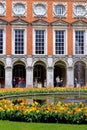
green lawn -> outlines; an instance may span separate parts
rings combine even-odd
[[[79,125],[65,124],[53,124],[39,123],[30,123],[18,122],[4,121],[0,121],[0,130],[87,130],[87,125]]]

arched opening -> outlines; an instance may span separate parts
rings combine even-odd
[[[0,62],[0,88],[4,88],[5,84],[5,73],[4,64]]]
[[[45,87],[46,85],[46,66],[44,62],[40,61],[36,62],[34,66],[33,75],[34,87]]]
[[[12,82],[13,81],[12,83],[14,84],[12,84],[13,86],[14,87],[26,87],[26,73],[25,64],[21,62],[16,62],[13,67],[13,75],[12,80],[13,78]]]
[[[85,70],[86,66],[84,62],[80,61],[77,61],[74,66],[74,86],[76,87],[78,83],[81,87],[82,86],[86,84],[86,79],[85,76],[86,78],[85,74],[86,76]]]
[[[66,86],[66,64],[63,61],[59,61],[55,63],[55,65],[54,65],[54,87],[57,87],[58,86],[61,87],[61,86]],[[59,82],[59,83],[58,82]],[[58,83],[58,84],[57,83]]]

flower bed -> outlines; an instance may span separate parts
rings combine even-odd
[[[71,92],[76,93],[74,92],[78,93],[79,89],[79,88],[67,87],[59,87],[53,88],[49,87],[47,88],[8,88],[0,89],[0,96],[13,95],[25,94],[29,94],[42,93],[42,94],[45,93],[49,94],[50,93],[59,93],[57,94],[62,93],[67,93]],[[87,93],[87,87],[84,87],[80,88],[80,92],[82,93],[84,93],[82,92]]]
[[[11,102],[13,101],[2,99],[4,100],[0,100],[0,119],[3,120],[19,121],[32,122],[43,122],[50,123],[48,122],[53,123],[71,123],[75,124],[73,123],[82,124],[83,123],[87,124],[87,106],[80,102],[81,103],[63,103],[59,102],[56,104],[52,103],[52,104],[41,105],[36,102],[32,103],[34,104],[30,104],[25,100],[18,100],[15,102],[16,101]]]

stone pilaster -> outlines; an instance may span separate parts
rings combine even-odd
[[[47,67],[48,65],[47,70],[47,86],[49,87],[53,87],[54,85],[54,81],[53,83],[54,79],[54,74],[53,73],[54,71],[52,66],[53,64],[53,59],[50,55],[47,60],[48,64]]]
[[[6,60],[5,73],[5,88],[12,88],[12,61],[10,56],[7,56]]]
[[[6,67],[5,70],[5,88],[12,88],[12,68],[10,67]]]
[[[67,70],[67,87],[73,87],[74,85],[74,72],[73,67],[68,67]]]
[[[33,61],[32,62],[32,57],[28,57],[27,59],[26,72],[26,87],[33,87],[33,69],[32,65]]]
[[[27,67],[26,70],[26,87],[33,87],[33,67]]]
[[[49,87],[53,87],[54,86],[53,81],[54,77],[53,76],[53,68],[52,67],[48,67],[47,70],[47,86]]]
[[[68,60],[67,73],[67,79],[66,77],[67,81],[66,85],[72,87],[74,86],[74,74],[73,63],[73,59],[70,55],[68,58]]]
[[[87,66],[85,69],[85,84],[87,87]]]

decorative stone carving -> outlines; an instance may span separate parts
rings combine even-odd
[[[69,57],[68,59],[68,63],[69,67],[72,67],[73,63],[73,61],[72,57]]]
[[[36,20],[31,23],[33,26],[48,26],[49,24],[47,21],[40,19]]]
[[[87,22],[86,22],[82,20],[78,20],[74,22],[73,21],[72,26],[75,26],[76,28],[80,27],[78,28],[87,27]]]
[[[16,16],[20,16],[18,17],[22,16],[26,16],[27,11],[27,7],[26,2],[13,2],[12,8],[13,12],[13,14],[11,15]]]
[[[60,19],[60,20],[55,21],[50,24],[53,26],[69,26],[69,23],[65,21]]]
[[[6,60],[6,67],[12,67],[12,59],[9,57],[7,57]]]
[[[67,17],[67,3],[65,2],[54,2],[53,5],[53,16],[56,17],[61,17],[59,18],[63,17]],[[62,10],[59,14],[57,11],[57,8],[61,7],[59,8],[63,7],[64,9],[63,13]],[[61,14],[60,15],[60,13],[61,13]]]
[[[20,18],[17,19],[12,21],[11,20],[10,24],[15,25],[28,25],[29,23],[24,20]]]
[[[53,59],[52,58],[48,58],[47,62],[48,60],[48,67],[52,67],[53,61]]]
[[[4,1],[0,1],[0,16],[5,16],[6,14],[6,2]]]
[[[33,5],[33,16],[42,17],[46,17],[47,15],[47,3],[45,2],[34,2]]]
[[[73,16],[74,18],[79,17],[77,18],[82,18],[86,17],[86,7],[87,9],[86,5],[87,7],[86,3],[77,3],[77,2],[73,4]],[[80,9],[81,9],[81,10],[80,11]],[[78,10],[78,11],[77,12],[77,10]]]
[[[30,66],[32,66],[32,58],[27,58],[27,67]]]

